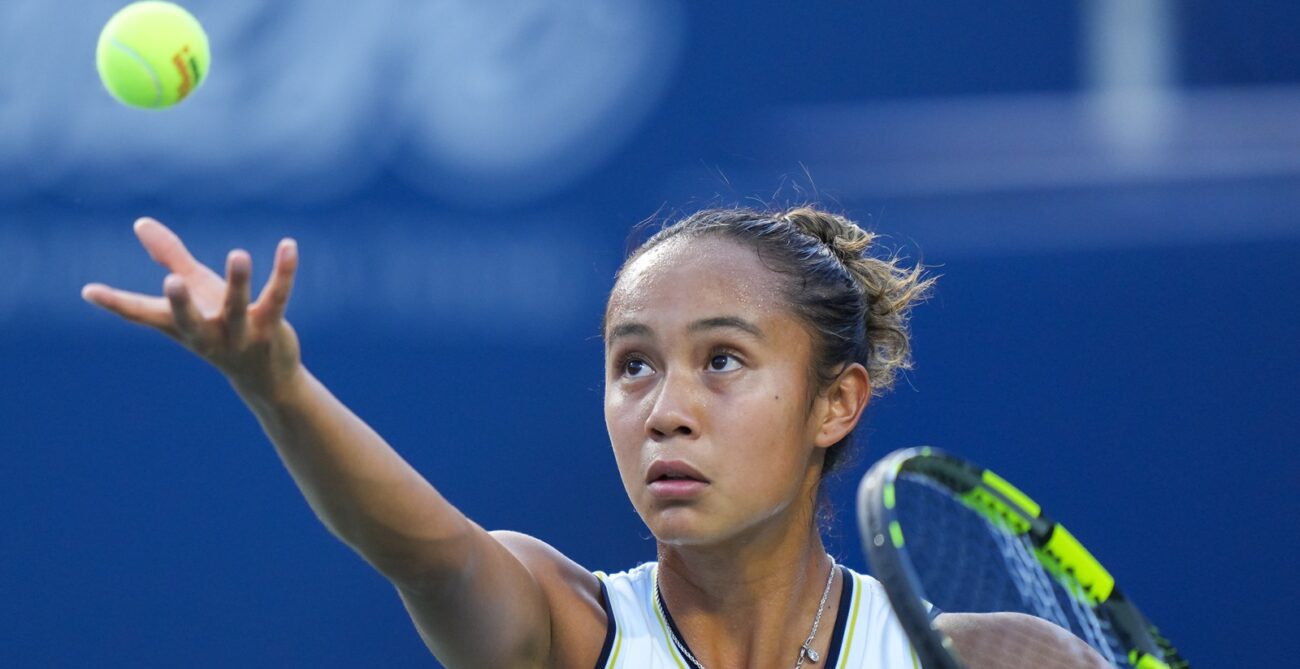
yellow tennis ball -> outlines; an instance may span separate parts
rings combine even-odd
[[[175,104],[191,94],[207,77],[210,55],[208,39],[201,25],[190,13],[176,4],[153,0],[146,0],[128,5],[111,17],[101,33],[97,47],[97,68],[103,84],[116,99],[128,105],[144,108],[164,108]]]

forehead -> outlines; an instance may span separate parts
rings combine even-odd
[[[734,241],[716,237],[678,237],[669,240],[638,257],[625,268],[611,293],[606,320],[610,326],[626,319],[642,322],[654,327],[657,320],[667,326],[674,320],[683,321],[720,315],[741,315],[755,320],[787,316],[780,288],[780,276],[765,266],[753,249]]]

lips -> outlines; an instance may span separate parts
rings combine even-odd
[[[679,481],[703,483],[710,482],[700,472],[687,463],[679,460],[657,460],[652,463],[647,472],[646,483],[650,484],[662,481]]]
[[[699,498],[710,486],[709,481],[696,469],[683,461],[673,460],[657,460],[652,463],[647,472],[647,489],[654,499],[662,503],[675,505],[691,503]]]

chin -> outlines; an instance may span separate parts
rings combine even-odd
[[[643,519],[658,543],[675,546],[690,546],[710,543],[715,533],[706,526],[710,523],[697,510],[683,507],[652,510],[650,517],[642,513]]]
[[[717,518],[711,517],[690,506],[655,510],[650,518],[643,517],[647,526],[658,542],[665,545],[682,547],[711,545],[724,542],[738,534],[736,529],[724,527]]]

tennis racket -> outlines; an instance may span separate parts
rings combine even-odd
[[[933,626],[927,602],[946,613],[1019,612],[1050,621],[1086,642],[1110,665],[1123,669],[1186,669],[1190,666],[1120,590],[1109,572],[1061,525],[1051,520],[1033,500],[996,474],[938,449],[926,447],[895,451],[873,466],[859,485],[857,503],[861,535],[872,570],[881,583],[924,669],[964,669],[974,665],[976,651],[967,649],[969,663],[962,657],[963,646]],[[1013,658],[1025,649],[1010,638],[995,642],[1003,648],[990,648],[988,642],[978,649],[980,666],[998,665],[997,657]],[[1008,664],[1026,667],[1023,659]]]

